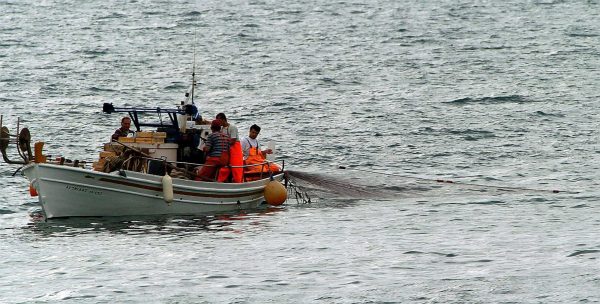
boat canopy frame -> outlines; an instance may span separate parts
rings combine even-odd
[[[114,107],[112,103],[103,103],[103,112],[108,114],[115,113],[128,113],[137,131],[141,131],[141,127],[165,128],[170,129],[179,130],[180,126],[177,118],[177,114],[183,115],[186,114],[192,116],[192,117],[198,113],[198,109],[195,105],[187,104],[177,108],[166,109],[158,107],[154,108],[124,107]],[[142,113],[155,113],[159,115],[159,118],[163,113],[168,115],[170,124],[162,122],[164,121],[160,117],[160,123],[154,123],[142,122],[137,114]]]

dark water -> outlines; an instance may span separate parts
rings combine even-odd
[[[295,171],[323,174],[337,182],[303,186],[312,191],[312,204],[302,204],[293,199],[283,208],[258,210],[242,214],[178,217],[57,220],[45,222],[29,215],[39,209],[22,176],[10,177],[17,168],[0,165],[0,303],[572,303],[600,302],[598,155],[600,50],[599,5],[596,1],[231,1],[0,1],[0,115],[13,131],[18,116],[50,154],[91,160],[118,125],[119,116],[100,114],[103,101],[120,106],[172,106],[181,101],[190,79],[195,49],[199,86],[197,99],[206,118],[224,110],[241,131],[256,123],[262,126],[261,139],[277,141],[278,158]],[[352,188],[357,182],[374,196],[320,191],[319,187]],[[557,193],[527,189],[569,191]],[[456,183],[436,183],[436,178]]]

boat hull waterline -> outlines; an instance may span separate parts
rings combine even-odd
[[[165,202],[161,176],[128,171],[105,173],[80,168],[41,163],[34,163],[23,168],[23,172],[37,192],[45,217],[49,218],[83,216],[119,216],[142,215],[186,214],[214,213],[257,208],[264,200],[264,189],[270,178],[244,183],[224,183],[195,181],[173,178],[173,201],[169,203]],[[277,181],[283,180],[283,172],[272,177]]]

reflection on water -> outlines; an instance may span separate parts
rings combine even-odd
[[[267,206],[252,212],[239,211],[206,215],[171,215],[149,216],[103,217],[78,217],[53,219],[45,220],[40,212],[30,213],[32,221],[23,228],[40,236],[49,237],[70,237],[84,234],[107,233],[134,235],[146,234],[167,235],[171,236],[178,235],[185,235],[209,232],[231,231],[238,232],[246,225],[259,226],[263,224],[264,217],[286,210],[283,208]]]

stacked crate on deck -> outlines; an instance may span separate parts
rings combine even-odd
[[[166,132],[142,131],[137,132],[135,137],[119,137],[118,142],[126,145],[130,144],[133,148],[141,149],[142,151],[146,150],[146,154],[149,147],[148,146],[144,147],[137,144],[148,144],[152,145],[161,144],[165,143],[166,136]],[[93,169],[96,171],[104,171],[105,164],[108,159],[119,156],[123,152],[124,146],[114,143],[109,143],[104,145],[104,151],[100,153],[100,157],[99,160],[93,163]]]
[[[117,156],[116,152],[112,151],[101,151],[99,156],[99,160],[94,162],[93,163],[93,169],[96,171],[100,171],[100,172],[104,171],[104,169],[106,162],[106,158],[112,157],[116,157]]]
[[[133,143],[140,143],[151,144],[164,143],[166,136],[166,132],[143,131],[140,131],[135,134],[135,137],[119,137],[119,142],[124,144]]]
[[[166,132],[153,132],[139,131],[138,133],[137,131],[135,138],[134,137],[135,143],[142,143],[151,144],[164,143],[165,141],[166,136]]]
[[[113,158],[118,157],[123,151],[123,146],[116,143],[108,143],[104,144],[104,151],[100,152],[98,161],[93,162],[93,170],[103,172],[105,167],[106,162]]]
[[[135,142],[135,138],[133,137],[119,137],[118,142],[126,144],[129,143],[133,143]]]

